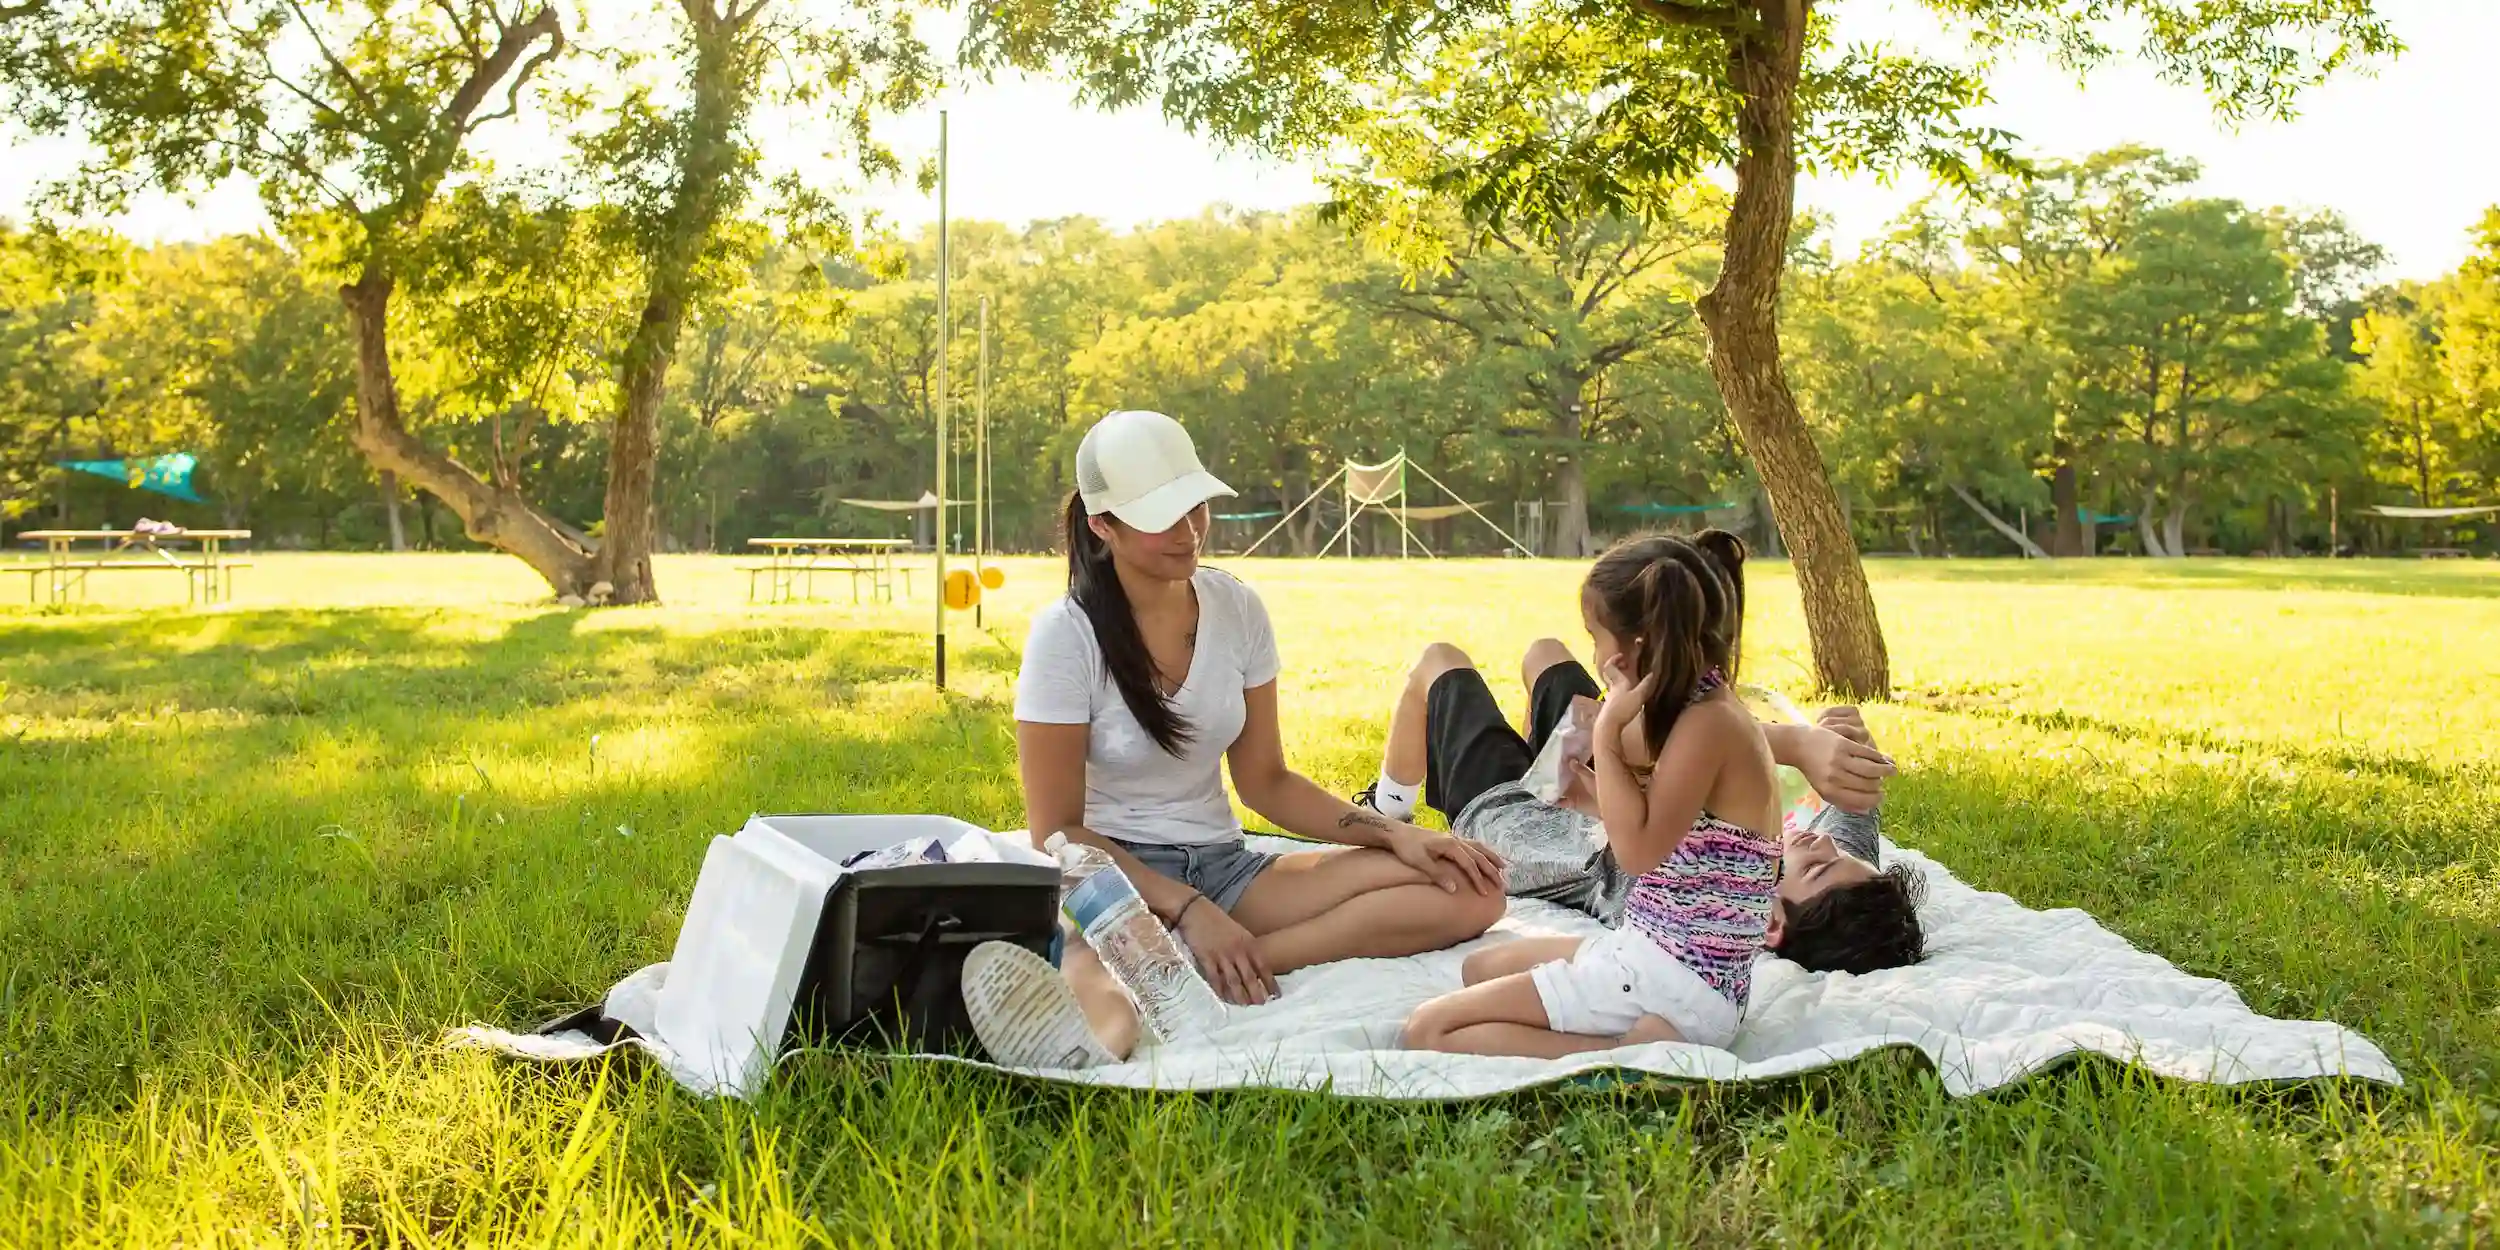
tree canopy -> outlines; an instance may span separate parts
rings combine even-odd
[[[1303,2],[1242,6],[1187,0],[1126,8],[1045,0],[1015,0],[978,10],[968,46],[987,63],[1072,72],[1092,99],[1115,105],[1151,100],[1192,129],[1280,150],[1329,151],[1345,136],[1417,116],[1430,156],[1382,162],[1340,183],[1340,210],[1408,234],[1430,214],[1402,210],[1417,196],[1457,203],[1479,225],[1521,221],[1556,228],[1600,214],[1645,218],[1666,208],[1660,191],[1713,168],[1734,173],[1717,280],[1695,305],[1709,333],[1713,379],[1770,495],[1796,565],[1820,683],[1843,694],[1882,696],[1890,668],[1874,604],[1836,494],[1783,371],[1778,313],[1799,167],[1845,170],[1920,167],[1952,186],[2013,166],[2012,137],[1965,120],[1994,61],[2015,48],[2044,47],[2058,64],[2077,71],[2129,53],[2151,62],[2166,78],[2199,85],[2226,116],[2287,114],[2298,93],[2353,59],[2393,52],[2398,44],[2368,0],[1926,0],[1919,7],[1965,38],[1968,55],[1955,61],[1840,37],[1833,8],[1805,0],[1563,0],[1525,5],[1479,0],[1402,0],[1354,6]],[[1448,75],[1458,88],[1420,110],[1397,84]]]

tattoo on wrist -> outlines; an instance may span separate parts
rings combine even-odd
[[[1359,811],[1350,811],[1340,816],[1336,826],[1342,831],[1357,826],[1369,827],[1385,833],[1393,826],[1386,819],[1378,814]]]

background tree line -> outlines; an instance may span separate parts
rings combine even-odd
[[[2363,523],[2370,502],[2440,506],[2500,499],[2500,209],[2480,224],[2474,257],[2438,282],[2370,285],[2383,257],[2336,219],[2190,195],[2193,167],[2153,151],[2125,148],[1923,203],[1849,259],[1803,229],[1782,305],[1791,373],[1862,547],[1958,554],[2324,550],[2334,495],[2342,539],[2363,549],[2490,542],[2488,524]],[[1540,547],[1574,553],[1612,530],[1710,519],[1776,542],[1759,486],[1713,388],[1694,302],[1716,276],[1718,192],[1694,190],[1671,215],[1536,232],[1482,231],[1422,274],[1312,212],[1208,214],[1121,233],[1092,220],[955,224],[954,403],[967,419],[979,408],[977,307],[989,301],[996,540],[1009,550],[1046,548],[1076,434],[1112,406],[1154,406],[1186,417],[1241,498],[1230,514],[1285,513],[1342,464],[1404,451],[1507,528],[1518,500],[1547,502]],[[9,525],[127,523],[138,513],[251,526],[285,546],[468,546],[459,517],[357,453],[355,346],[316,251],[266,234],[142,248],[104,234],[0,232],[0,495]],[[656,545],[722,551],[769,533],[913,533],[911,517],[842,506],[842,498],[911,500],[930,487],[937,345],[932,234],[814,252],[747,218],[728,229],[742,263],[692,303],[654,415]],[[447,260],[421,265],[395,325],[399,402],[407,428],[594,543],[603,527],[618,380],[605,365],[639,326],[638,292],[596,215],[458,197],[438,211]],[[214,506],[186,505],[50,470],[55,460],[194,451]],[[1417,528],[1436,550],[1496,551],[1487,529],[1464,517]],[[1296,516],[1274,549],[1310,551],[1336,528],[1333,500]],[[1236,545],[1272,524],[1265,516],[1222,531]],[[1395,543],[1384,522],[1356,535],[1363,544]],[[1443,501],[1420,477],[1413,503]]]
[[[820,127],[824,153],[874,179],[901,173],[874,122],[923,100],[944,75],[1019,70],[1066,75],[1090,104],[1156,103],[1167,118],[1209,138],[1322,161],[1330,216],[1401,259],[1404,288],[1429,295],[1392,311],[1439,322],[1535,401],[1562,514],[1555,545],[1587,550],[1592,432],[1605,428],[1611,375],[1698,326],[1711,383],[1795,567],[1819,685],[1844,697],[1883,698],[1889,662],[1851,519],[1783,356],[1798,171],[1920,169],[1960,191],[2023,167],[2009,135],[1968,118],[2002,56],[2030,46],[2075,73],[2129,55],[2201,90],[2224,116],[2287,117],[2300,93],[2345,67],[2402,49],[2370,0],[1921,0],[1959,55],[1849,38],[1818,0],[1389,0],[1358,6],[1297,0],[1254,6],[1175,0],[1125,8],[1035,0],[968,8],[950,68],[931,56],[916,20],[947,5],[919,0],[687,0],[581,4],[565,14],[540,0],[25,0],[0,10],[0,101],[26,130],[82,138],[93,157],[51,197],[59,220],[93,219],[144,188],[184,194],[234,179],[254,184],[281,236],[333,286],[352,335],[355,401],[348,439],[392,492],[404,480],[457,516],[465,535],[528,562],[566,602],[637,603],[658,597],[648,553],[660,544],[661,426],[689,319],[783,249],[824,267],[857,241],[823,163],[776,167],[756,139],[758,114],[775,108]],[[567,389],[599,410],[607,457],[598,534],[550,511],[516,473],[559,421],[545,401]],[[447,449],[403,398],[402,379],[438,350],[479,382],[465,398],[487,415],[488,457]],[[1714,170],[1732,187],[1713,211],[1714,278],[1688,299],[1660,269],[1699,259],[1689,216]],[[2169,414],[2148,403],[2143,447],[2191,444],[2212,375],[2189,365]],[[2140,530],[2148,549],[2178,550],[2198,494],[2193,478],[2147,468],[2146,514],[2167,499],[2175,521]],[[479,149],[523,119],[561,153],[514,171]],[[909,395],[909,334],[887,344],[887,383]],[[1240,393],[1277,365],[1241,361]],[[585,300],[613,274],[620,300]]]

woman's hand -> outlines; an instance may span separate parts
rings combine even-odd
[[[1457,893],[1462,885],[1470,885],[1479,893],[1497,895],[1505,892],[1505,867],[1499,856],[1480,843],[1402,823],[1392,825],[1384,836],[1384,845],[1402,862],[1426,875],[1448,893]]]
[[[1211,900],[1201,896],[1188,903],[1180,917],[1179,932],[1197,961],[1201,972],[1222,999],[1232,1004],[1259,1005],[1281,992],[1257,949],[1255,936]]]

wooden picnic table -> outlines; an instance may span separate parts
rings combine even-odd
[[[818,571],[849,576],[853,601],[858,602],[860,578],[868,578],[871,593],[892,601],[898,574],[909,593],[909,570],[900,567],[895,556],[912,545],[907,539],[767,537],[748,539],[748,546],[765,552],[764,564],[742,566],[749,575],[750,602],[757,598],[759,579],[765,587],[765,602],[778,603],[814,598],[813,579]]]
[[[43,541],[46,555],[42,563],[5,567],[6,572],[28,574],[29,603],[35,602],[39,585],[46,590],[45,603],[65,604],[74,594],[83,596],[88,575],[100,572],[168,569],[184,572],[190,603],[230,601],[233,570],[249,565],[229,559],[224,543],[251,539],[252,531],[239,529],[186,529],[166,531],[106,530],[32,530],[16,535],[22,541]],[[103,552],[81,552],[76,545],[82,542],[110,543]],[[194,544],[197,550],[186,553],[168,549],[177,544]]]

